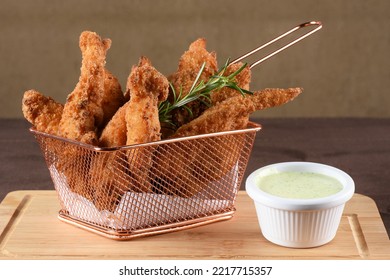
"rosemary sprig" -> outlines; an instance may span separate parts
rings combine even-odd
[[[212,106],[210,96],[214,90],[219,90],[226,87],[239,91],[242,95],[249,94],[253,94],[252,92],[239,87],[235,78],[247,65],[245,62],[237,71],[227,76],[223,76],[229,64],[229,60],[228,59],[223,67],[207,81],[199,81],[200,77],[203,72],[205,67],[205,63],[203,63],[187,95],[183,95],[182,87],[178,94],[172,84],[169,84],[173,94],[173,98],[172,102],[167,100],[159,104],[159,118],[161,123],[165,123],[174,127],[175,125],[172,121],[172,117],[171,112],[178,108],[183,108],[188,111],[189,115],[192,116],[192,110],[186,105],[191,102],[198,99],[208,107]]]

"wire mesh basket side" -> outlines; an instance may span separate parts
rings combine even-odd
[[[62,211],[77,221],[111,232],[125,233],[188,221],[228,212],[234,211],[234,202],[251,152],[256,130],[231,134],[227,133],[192,139],[183,138],[181,141],[156,143],[137,147],[128,146],[108,151],[88,148],[75,143],[37,133],[35,135],[41,147],[61,203]]]

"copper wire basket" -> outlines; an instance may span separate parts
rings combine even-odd
[[[39,143],[43,153],[61,204],[59,215],[60,220],[113,239],[122,240],[185,229],[231,218],[235,212],[234,203],[247,165],[256,133],[262,126],[250,122],[246,129],[165,140],[144,144],[111,148],[99,148],[37,131],[33,128],[30,129]],[[311,27],[315,28],[249,65],[251,69],[321,29],[321,22],[311,21],[299,25],[268,42],[230,62],[235,63],[254,54],[302,28]]]
[[[85,229],[113,239],[122,240],[180,230],[232,218],[235,211],[235,202],[252,148],[256,132],[262,129],[260,125],[251,122],[246,129],[165,140],[144,144],[112,148],[101,148],[88,145],[36,131],[33,127],[30,130],[40,145],[60,201],[59,219]]]

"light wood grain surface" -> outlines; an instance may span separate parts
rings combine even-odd
[[[233,218],[229,220],[187,230],[126,241],[116,241],[105,238],[59,221],[57,217],[59,206],[56,193],[52,191],[16,191],[8,194],[0,205],[0,259],[390,259],[390,242],[375,204],[370,198],[357,194],[347,203],[337,235],[333,241],[321,247],[306,249],[294,249],[281,247],[273,244],[264,239],[259,228],[253,203],[244,191],[240,191],[236,204],[237,210]]]

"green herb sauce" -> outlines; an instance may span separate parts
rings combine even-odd
[[[272,174],[257,177],[257,186],[263,191],[273,195],[285,198],[304,199],[320,198],[332,195],[337,193],[343,189],[342,184],[335,178],[325,175],[316,173],[304,172],[280,172]]]

